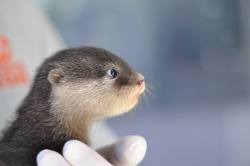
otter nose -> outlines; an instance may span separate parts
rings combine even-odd
[[[142,85],[144,83],[144,79],[140,79],[142,80],[138,80],[137,83],[138,86]]]
[[[144,76],[142,74],[138,73],[138,80],[136,82],[137,85],[140,86],[145,82]]]

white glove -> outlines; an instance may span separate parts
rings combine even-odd
[[[81,142],[76,140],[71,140],[65,143],[63,150],[63,155],[60,154],[54,151],[48,150],[44,150],[39,153],[37,157],[37,162],[38,166],[113,166],[111,165],[120,166],[136,166],[141,162],[145,155],[147,147],[146,141],[143,137],[139,136],[126,136],[115,143],[97,150],[99,153],[93,150],[88,146]],[[104,156],[105,158],[101,157]]]

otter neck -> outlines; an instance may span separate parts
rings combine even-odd
[[[90,144],[89,135],[90,130],[93,123],[93,121],[90,121],[87,117],[81,116],[83,117],[75,115],[77,116],[73,117],[70,119],[66,117],[64,120],[64,125],[66,133],[73,139],[75,139],[79,140],[88,144]]]
[[[64,84],[52,86],[51,94],[50,98],[52,110],[51,111],[59,122],[65,131],[68,136],[72,139],[77,139],[82,141],[86,143],[89,143],[88,139],[89,131],[92,125],[95,121],[100,119],[101,118],[97,115],[92,114],[98,109],[94,104],[90,105],[89,99],[87,95],[86,96],[81,93],[83,92],[76,90],[79,88],[75,88],[74,85],[67,83],[69,84]]]
[[[36,82],[32,87],[29,93],[19,111],[22,115],[25,111],[25,115],[35,118],[41,121],[42,124],[47,124],[49,123],[54,126],[52,128],[51,135],[57,137],[59,132],[63,134],[69,139],[76,139],[84,142],[88,144],[89,140],[88,135],[89,135],[89,131],[94,121],[89,117],[92,117],[87,114],[81,114],[88,111],[81,110],[70,100],[71,96],[63,95],[65,97],[57,97],[53,95],[53,88],[47,80],[43,79]]]
[[[76,139],[88,144],[90,144],[89,135],[90,130],[92,126],[95,121],[89,114],[83,114],[87,111],[81,110],[72,110],[72,107],[68,106],[68,107],[64,105],[62,109],[58,106],[53,108],[53,110],[55,117],[60,125],[59,125],[64,131],[67,136],[71,139]],[[79,112],[83,112],[83,113],[79,113]]]

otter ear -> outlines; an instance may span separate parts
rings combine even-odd
[[[49,72],[48,77],[48,79],[51,84],[55,84],[60,82],[60,81],[63,77],[63,73],[61,69],[53,69]]]

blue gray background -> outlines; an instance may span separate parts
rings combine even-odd
[[[148,153],[141,165],[146,166],[158,165],[179,166],[250,166],[250,105],[249,101],[250,79],[250,55],[250,3],[246,0],[146,0],[142,1],[128,0],[124,1],[110,0],[36,0],[37,4],[46,12],[63,37],[68,46],[91,45],[103,47],[116,53],[125,59],[146,77],[147,81],[152,87],[152,94],[137,107],[136,111],[115,119],[109,120],[110,125],[119,136],[131,134],[141,134],[148,140]]]

